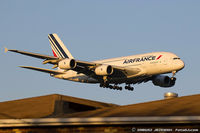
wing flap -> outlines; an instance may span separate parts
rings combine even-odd
[[[55,74],[64,74],[64,72],[62,72],[54,70],[47,69],[34,67],[30,66],[19,66],[19,67],[27,69],[34,70],[46,73]]]

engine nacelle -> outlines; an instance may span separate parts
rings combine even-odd
[[[65,69],[66,70],[75,68],[77,64],[75,60],[73,59],[65,59],[61,60],[58,64],[58,67],[61,69]]]
[[[157,86],[164,87],[171,87],[175,85],[176,78],[171,79],[170,77],[161,75],[156,75],[158,76],[154,76],[152,80],[153,84]]]
[[[108,65],[100,65],[102,66],[97,66],[99,67],[95,68],[95,71],[96,75],[104,76],[111,75],[113,73],[113,69],[112,66]]]

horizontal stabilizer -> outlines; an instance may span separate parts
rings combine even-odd
[[[62,72],[54,70],[46,69],[34,67],[28,66],[20,66],[18,67],[29,69],[38,71],[52,74],[64,74],[64,72]]]

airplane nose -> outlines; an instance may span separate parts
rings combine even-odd
[[[185,66],[184,62],[181,60],[180,61],[179,65],[180,69],[183,69]]]

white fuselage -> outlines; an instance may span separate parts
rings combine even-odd
[[[130,80],[135,78],[138,76],[144,76],[142,75],[149,76],[156,75],[173,72],[174,71],[178,71],[184,68],[184,62],[176,55],[172,53],[168,52],[152,52],[154,53],[149,53],[136,55],[121,57],[108,59],[95,61],[92,62],[98,63],[127,68],[130,70],[139,68],[141,71],[137,74],[135,75],[131,74],[131,71],[127,74],[128,76],[124,78],[123,76],[123,80]],[[98,80],[95,79],[83,74],[79,74],[76,72],[72,70],[69,70],[65,72],[65,74],[54,75],[54,77],[62,79],[74,81],[78,82],[91,83],[98,83]]]

